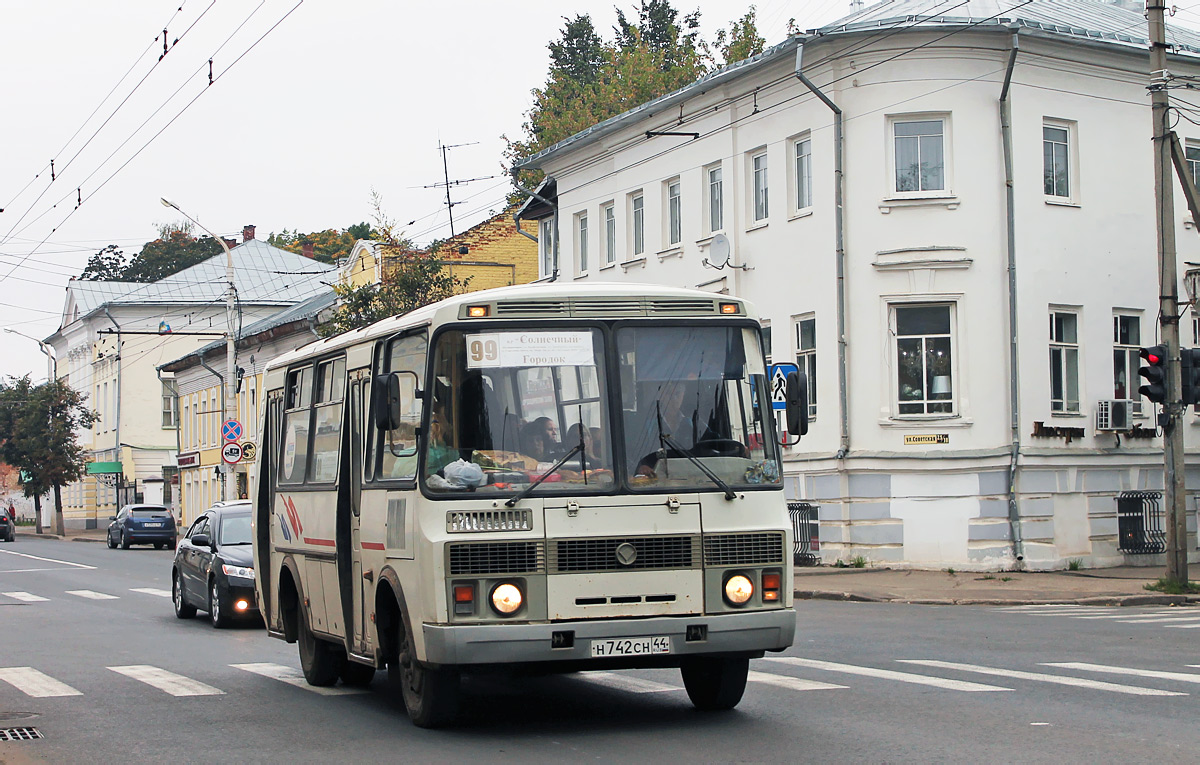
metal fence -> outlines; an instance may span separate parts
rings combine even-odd
[[[794,531],[794,545],[793,556],[795,565],[808,566],[816,565],[820,562],[817,553],[820,549],[818,514],[818,506],[805,502],[788,502],[788,508]]]
[[[1160,501],[1163,493],[1155,491],[1125,491],[1117,496],[1118,535],[1118,551],[1131,554],[1154,554],[1166,552],[1166,535],[1164,527],[1163,510]]]

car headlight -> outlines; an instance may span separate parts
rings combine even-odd
[[[231,564],[222,564],[222,569],[226,576],[234,576],[244,578],[255,579],[254,570],[252,567],[229,565]]]
[[[521,591],[516,585],[509,583],[503,583],[498,585],[492,590],[491,601],[493,608],[502,615],[510,615],[519,610],[523,602],[523,596]]]
[[[733,605],[743,605],[750,600],[754,591],[754,586],[750,579],[744,575],[737,574],[730,577],[726,580],[724,590],[726,600]]]

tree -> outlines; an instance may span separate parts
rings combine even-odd
[[[110,244],[91,256],[80,278],[84,280],[109,281],[120,281],[127,265],[122,251],[114,244]]]
[[[24,495],[34,497],[39,534],[43,525],[40,498],[46,491],[53,490],[55,499],[55,532],[61,535],[65,532],[61,498],[61,487],[79,479],[86,471],[87,453],[76,439],[76,433],[93,425],[99,415],[85,407],[85,397],[63,380],[53,380],[35,387],[27,376],[0,384],[0,456],[9,464],[21,470]]]
[[[758,32],[756,22],[756,6],[751,5],[747,13],[740,19],[733,21],[728,31],[724,29],[718,30],[714,40],[714,46],[722,57],[722,67],[737,62],[762,52],[766,41]]]
[[[141,251],[126,262],[122,253],[115,245],[109,245],[90,258],[81,278],[104,281],[154,282],[197,264],[223,252],[220,243],[208,236],[197,238],[191,234],[191,225],[175,223],[159,226],[160,237],[144,245]]]
[[[356,242],[360,239],[370,239],[372,232],[369,224],[364,222],[350,227],[344,230],[330,229],[309,233],[302,233],[298,230],[292,231],[284,229],[279,235],[272,233],[267,240],[269,244],[302,255],[304,242],[311,242],[313,246],[314,260],[325,263],[333,263],[350,255]]]

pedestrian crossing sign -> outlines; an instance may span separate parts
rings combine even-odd
[[[793,363],[772,364],[769,368],[769,373],[772,409],[777,411],[786,409],[787,375],[793,372],[799,373],[799,367]]]

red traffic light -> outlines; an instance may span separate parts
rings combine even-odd
[[[1157,364],[1161,361],[1160,357],[1154,354],[1148,353],[1146,357],[1150,364]]]

